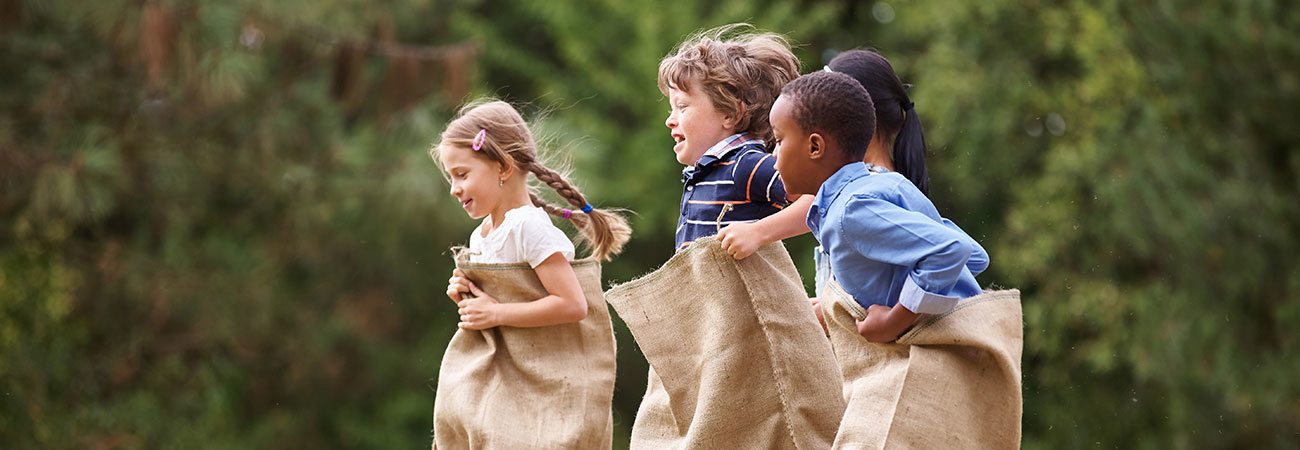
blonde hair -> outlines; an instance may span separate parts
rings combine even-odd
[[[737,119],[736,131],[754,134],[771,144],[772,134],[768,118],[769,110],[785,84],[798,77],[800,65],[785,37],[775,33],[756,31],[752,25],[742,23],[723,26],[693,34],[660,63],[658,74],[658,88],[666,96],[670,87],[688,92],[692,83],[698,83],[719,111]]]
[[[533,204],[558,217],[568,217],[581,232],[583,240],[590,244],[593,257],[604,261],[619,253],[630,237],[631,231],[626,219],[621,214],[621,210],[597,209],[584,213],[581,209],[588,204],[583,195],[559,173],[544,166],[538,159],[537,146],[526,122],[514,107],[503,101],[486,99],[469,103],[461,108],[456,118],[450,122],[440,136],[440,142],[429,151],[433,159],[441,164],[437,154],[443,147],[473,148],[474,140],[481,130],[485,131],[481,147],[473,155],[504,165],[509,164],[533,174],[541,181],[554,190],[576,210],[568,210],[548,203],[530,189],[529,194]]]

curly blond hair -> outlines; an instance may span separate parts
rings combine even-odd
[[[800,63],[793,53],[787,39],[780,34],[758,31],[751,25],[742,23],[728,25],[699,32],[690,36],[659,64],[658,87],[665,96],[670,88],[688,92],[695,86],[700,87],[711,100],[715,108],[724,114],[737,118],[736,133],[744,132],[763,138],[771,148],[772,134],[768,116],[771,107],[784,85],[799,76]]]
[[[568,210],[548,203],[530,189],[531,202],[554,216],[569,219],[582,233],[582,238],[591,245],[592,256],[599,260],[607,260],[619,253],[630,237],[631,231],[622,210],[608,209],[593,209],[585,214],[582,210],[588,203],[578,189],[557,172],[544,166],[538,159],[537,145],[527,123],[513,106],[503,101],[484,99],[466,104],[441,134],[439,143],[430,150],[430,156],[441,165],[438,155],[440,149],[448,147],[472,148],[475,137],[481,130],[486,130],[482,146],[473,155],[504,165],[510,164],[533,174],[536,178],[555,191],[575,210]]]

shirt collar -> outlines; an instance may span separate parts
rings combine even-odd
[[[763,141],[754,138],[750,135],[746,133],[737,133],[723,139],[709,148],[695,165],[684,168],[682,172],[682,182],[685,183],[692,178],[699,168],[721,160],[725,158],[734,150],[749,144],[763,144]]]
[[[754,138],[746,133],[737,133],[723,139],[708,149],[697,163],[696,167],[710,164],[713,162],[723,159],[734,150],[743,146],[754,143],[758,144],[762,144],[763,142]]]
[[[848,164],[839,169],[821,185],[815,197],[809,213],[809,218],[813,218],[815,213],[820,219],[826,215],[828,205],[835,200],[844,189],[853,181],[872,174],[864,163],[857,162]]]

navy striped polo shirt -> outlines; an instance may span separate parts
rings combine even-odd
[[[762,141],[743,133],[730,136],[711,147],[695,166],[683,169],[684,188],[680,205],[680,214],[675,236],[676,250],[681,251],[697,239],[716,234],[719,228],[719,216],[726,204],[732,207],[721,219],[721,225],[753,222],[778,212],[788,204],[786,193],[781,179],[775,168],[775,157],[767,152]]]

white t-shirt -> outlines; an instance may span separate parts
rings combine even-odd
[[[530,266],[535,268],[552,255],[559,252],[570,262],[574,259],[575,249],[573,244],[563,231],[553,224],[549,216],[543,209],[530,205],[525,205],[506,212],[501,224],[493,229],[485,238],[481,231],[492,222],[490,214],[474,231],[469,241],[470,261],[480,263],[514,263],[527,262]]]

